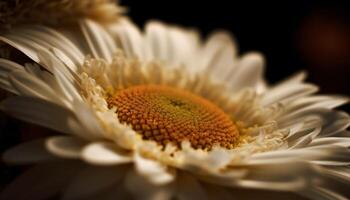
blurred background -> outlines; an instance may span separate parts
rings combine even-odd
[[[265,74],[270,83],[275,83],[301,70],[305,70],[310,73],[308,80],[320,86],[320,93],[341,94],[350,96],[350,5],[341,1],[312,1],[302,0],[272,2],[260,1],[236,1],[218,0],[212,1],[178,0],[174,1],[156,0],[121,0],[122,5],[127,6],[131,17],[141,27],[148,19],[159,19],[163,21],[188,27],[196,28],[203,33],[203,38],[212,31],[218,29],[224,29],[233,33],[239,45],[241,54],[252,50],[262,52],[266,57],[267,65]],[[16,144],[16,143],[52,133],[48,130],[13,119],[0,112],[0,152]],[[20,168],[16,167],[9,167],[0,163],[0,189],[17,175]],[[341,108],[350,112],[349,105]],[[0,91],[0,96],[6,95]]]

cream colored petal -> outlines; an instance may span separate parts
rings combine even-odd
[[[348,200],[348,198],[346,197],[329,190],[321,187],[317,187],[316,186],[312,187],[307,189],[307,190],[300,192],[300,195],[302,195],[308,198],[315,200]]]
[[[265,93],[262,99],[262,103],[263,105],[267,105],[282,101],[283,102],[294,100],[307,95],[314,93],[318,91],[318,87],[314,85],[301,82],[305,77],[305,73],[301,72],[303,73],[298,73],[297,75],[293,76],[271,88]]]
[[[312,141],[310,145],[308,145],[308,148],[316,147],[319,148],[326,147],[330,145],[339,145],[345,147],[350,147],[350,138],[346,137],[325,137],[323,138],[317,138]]]
[[[23,71],[24,69],[22,65],[16,63],[9,60],[8,60],[1,58],[0,59],[0,72],[8,72],[12,71],[17,70]]]
[[[350,126],[350,116],[348,113],[340,111],[330,111],[325,113],[327,114],[322,117],[324,117],[323,119],[324,123],[323,128],[321,134],[321,136],[326,137],[332,136],[346,129]]]
[[[35,61],[35,62],[39,62],[39,59],[37,54],[36,53],[35,48],[34,48],[26,43],[27,42],[24,42],[15,38],[12,38],[7,35],[5,36],[0,36],[0,41],[1,41],[17,49],[22,52],[31,59]]]
[[[99,58],[103,58],[110,62],[112,61],[113,54],[114,54],[116,50],[116,46],[114,41],[111,37],[106,31],[103,27],[91,20],[86,19],[81,21],[80,22],[81,29],[84,35],[86,40],[94,57]]]
[[[87,199],[92,196],[100,193],[104,193],[106,189],[108,189],[111,187],[115,187],[115,191],[119,187],[120,183],[124,177],[126,172],[126,167],[104,167],[88,166],[88,167],[80,171],[73,179],[69,184],[64,192],[62,199],[66,200]],[[118,193],[115,197],[115,199],[119,199]]]
[[[190,169],[194,167],[197,168],[206,170],[211,171],[216,171],[220,170],[225,167],[234,159],[233,155],[229,153],[223,149],[213,149],[211,152],[207,153],[199,152],[195,150],[193,150],[190,146],[190,144],[183,143],[182,146],[183,152],[181,152],[181,154],[183,161],[183,166]]]
[[[141,176],[131,169],[127,174],[126,178],[125,179],[125,185],[128,190],[135,200],[170,200],[174,194],[174,184],[161,185],[161,186],[152,184],[146,179],[142,176]]]
[[[36,45],[36,49],[41,50],[49,50],[49,51],[53,48],[60,49],[61,52],[64,52],[65,61],[64,63],[68,66],[74,71],[78,70],[77,69],[77,66],[83,63],[83,57],[78,58],[74,54],[76,53],[72,51],[76,48],[73,48],[68,45],[64,43],[66,41],[61,39],[59,40],[51,35],[45,34],[42,32],[38,32],[35,30],[29,28],[23,29],[17,30],[17,32],[12,34],[22,38],[26,38]],[[61,55],[57,54],[58,57],[62,57]]]
[[[168,47],[168,43],[167,39],[168,39],[166,27],[160,22],[156,21],[151,21],[146,24],[145,30],[146,32],[146,43],[148,46],[151,53],[152,51],[152,57],[158,60],[165,61],[167,60]]]
[[[25,72],[17,70],[10,73],[8,77],[11,84],[20,94],[21,95],[25,96],[41,98],[51,102],[59,104],[63,104],[63,99],[57,96],[57,94],[50,88],[51,87],[39,79]]]
[[[3,101],[0,106],[0,109],[19,119],[32,123],[34,123],[57,131],[67,133],[71,133],[71,129],[68,124],[68,120],[76,120],[73,113],[65,108],[61,106],[39,99],[27,97],[12,97]]]
[[[35,25],[37,26],[33,26],[24,28],[28,33],[34,37],[38,38],[50,44],[50,46],[55,47],[59,49],[64,52],[71,61],[77,65],[82,64],[84,57],[83,53],[79,50],[79,49],[73,42],[69,40],[69,38],[62,33],[54,29],[53,29],[43,26]],[[22,33],[24,32],[23,30]]]
[[[315,96],[310,96],[298,99],[294,100],[296,101],[290,102],[287,106],[286,104],[286,108],[285,113],[296,112],[300,112],[306,110],[317,108],[326,108],[331,109],[337,107],[346,103],[349,101],[349,98],[341,96],[325,96],[313,95]]]
[[[126,19],[123,19],[118,22],[111,25],[108,28],[111,33],[120,44],[126,56],[130,58],[138,58],[142,60],[146,60],[147,55],[146,57],[147,52],[145,52],[144,38],[141,34],[140,30],[130,21]]]
[[[45,147],[45,140],[43,139],[38,139],[40,140],[36,140],[20,144],[6,151],[5,152],[2,157],[4,162],[8,163],[9,164],[24,164],[40,162],[51,160],[55,160],[56,158],[55,156],[49,153]]]
[[[141,175],[143,176],[153,184],[157,185],[161,185],[168,184],[173,181],[174,181],[175,177],[174,171],[171,171],[164,165],[155,160],[148,159],[138,154],[135,154],[134,159],[136,171]]]
[[[236,46],[231,35],[229,33],[221,31],[217,31],[219,32],[212,33],[203,48],[203,53],[201,56],[200,61],[205,68],[210,73],[218,80],[231,80],[231,76],[234,76],[237,69],[237,58],[235,58],[237,53]]]
[[[263,56],[259,53],[253,52],[255,53],[248,53],[241,58],[237,64],[238,66],[236,70],[234,70],[232,75],[230,76],[229,83],[230,91],[235,92],[245,87],[248,87],[257,88],[258,83],[262,80],[264,71],[264,67],[265,63]]]
[[[81,154],[82,150],[87,143],[87,141],[82,140],[78,138],[69,136],[55,136],[48,138],[46,141],[46,146],[49,151],[54,154],[61,157],[66,158],[79,158]]]
[[[83,102],[78,101],[74,101],[73,103],[75,114],[78,119],[81,126],[85,131],[79,134],[82,135],[86,135],[86,137],[93,139],[100,139],[104,138],[104,130],[102,127],[102,125],[94,112],[95,111]]]
[[[82,101],[82,98],[77,88],[75,87],[74,82],[73,80],[69,80],[70,78],[65,75],[61,70],[57,68],[53,68],[54,78],[55,76],[56,80],[62,91],[69,100],[72,101],[77,100]]]
[[[0,58],[0,87],[8,91],[18,95],[19,93],[11,84],[8,77],[11,72],[14,71],[18,70],[19,71],[24,71],[24,67],[14,62],[4,59]]]
[[[111,143],[103,142],[96,142],[98,143],[93,143],[85,147],[82,152],[82,158],[86,161],[93,164],[100,165],[118,165],[132,162],[132,158],[129,152],[124,152],[124,151],[118,148],[115,144]]]
[[[303,161],[316,163],[323,164],[330,163],[342,165],[349,163],[350,161],[349,154],[350,156],[350,151],[346,148],[340,146],[332,145],[333,146],[321,147],[323,146],[317,147],[313,147],[298,149],[292,149],[268,152],[257,154],[252,156],[250,161],[248,162],[250,165],[259,164],[273,164],[293,162],[299,161]]]

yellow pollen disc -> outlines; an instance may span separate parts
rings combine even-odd
[[[183,90],[165,86],[145,85],[131,87],[120,91],[108,99],[108,104],[110,108],[116,105],[118,118],[121,122],[132,126],[135,131],[142,135],[143,139],[155,141],[161,145],[165,145],[170,142],[180,146],[181,142],[186,140],[190,142],[193,148],[200,149],[210,149],[215,145],[230,149],[234,147],[239,137],[239,133],[237,128],[228,115],[225,114],[222,110],[212,103],[203,98]]]

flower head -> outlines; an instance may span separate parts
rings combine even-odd
[[[1,109],[18,118],[50,128],[66,134],[24,144],[8,151],[3,158],[9,162],[41,161],[55,157],[82,160],[93,166],[73,177],[65,190],[64,197],[76,199],[102,195],[118,195],[122,198],[149,199],[188,199],[229,198],[239,195],[249,200],[249,193],[234,188],[292,192],[314,199],[328,199],[346,196],[342,188],[349,184],[348,173],[350,138],[346,129],[350,122],[348,114],[331,109],[347,102],[345,97],[315,95],[317,86],[303,82],[305,74],[301,73],[275,86],[266,85],[263,76],[264,59],[261,54],[253,52],[239,57],[232,37],[226,32],[213,33],[206,42],[202,41],[197,32],[157,22],[149,22],[143,33],[130,21],[124,19],[105,28],[91,20],[81,20],[78,32],[69,28],[57,30],[43,26],[22,26],[2,35],[0,39],[18,49],[35,62],[22,65],[1,58],[1,87],[17,95],[4,101],[1,105]],[[74,172],[82,164],[68,160],[65,165]],[[63,190],[60,185],[53,193]],[[58,164],[50,168],[58,171]]]
[[[121,13],[124,12],[124,8],[120,7],[112,0],[52,0],[48,1],[44,0],[7,0],[0,2],[0,29],[6,29],[22,24],[43,23],[49,25],[55,25],[75,21],[83,17],[90,18],[102,23],[109,23],[119,18]]]

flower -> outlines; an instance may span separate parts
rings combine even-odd
[[[247,199],[256,198],[295,199],[304,197],[314,199],[345,199],[349,182],[349,133],[346,129],[350,123],[349,115],[334,108],[347,102],[346,97],[315,95],[317,86],[304,82],[305,73],[298,74],[275,86],[267,85],[263,78],[264,60],[261,54],[253,52],[238,57],[235,43],[228,32],[214,32],[204,43],[196,31],[169,25],[154,21],[147,23],[144,34],[128,19],[104,27],[94,21],[86,19],[79,22],[80,30],[68,28],[55,29],[40,25],[18,27],[1,36],[0,40],[19,50],[33,61],[21,65],[6,59],[0,59],[0,87],[18,95],[2,101],[1,109],[17,118],[47,127],[67,135],[55,136],[22,144],[6,152],[3,159],[10,163],[21,163],[51,161],[37,166],[5,190],[4,197],[29,194],[14,192],[21,188],[31,189],[33,199],[48,197],[60,193],[67,199],[105,199],[109,198],[162,199]],[[38,179],[38,173],[42,173],[45,183],[33,184],[33,180]],[[31,180],[31,187],[25,184],[24,180]],[[44,190],[39,190],[45,184]]]
[[[93,19],[102,23],[109,23],[115,21],[119,18],[120,14],[124,12],[124,8],[117,5],[115,0],[74,0],[70,1],[64,0],[52,0],[48,1],[44,0],[6,0],[1,2],[0,3],[0,25],[1,29],[6,29],[22,24],[43,23],[52,25],[61,24],[65,22],[71,22],[78,18],[85,17]]]

